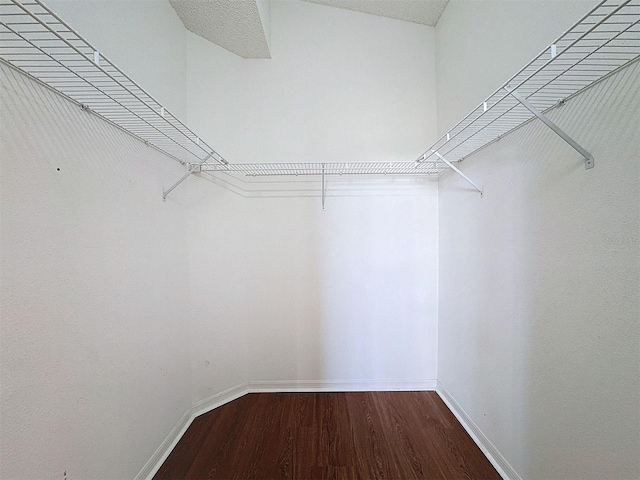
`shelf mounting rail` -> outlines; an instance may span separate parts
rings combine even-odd
[[[185,165],[211,160],[224,165],[228,162],[187,127],[163,105],[149,94],[39,0],[0,0],[0,62],[17,69],[35,81],[55,91],[85,110],[99,116],[161,152]]]
[[[163,193],[163,200],[192,173],[204,171],[243,177],[320,176],[322,183],[321,192],[324,204],[327,177],[334,175],[359,175],[436,176],[450,167],[482,195],[482,190],[457,167],[456,163],[529,121],[538,117],[585,158],[585,168],[591,168],[595,161],[590,153],[548,118],[547,112],[593,84],[640,58],[640,0],[604,0],[428,148],[416,161],[329,163],[257,163],[231,164],[190,130],[163,105],[151,96],[39,0],[0,0],[0,63],[17,69],[35,81],[57,92],[84,109],[97,115],[186,166],[187,173]]]
[[[481,103],[425,151],[415,162],[422,163],[433,157],[447,158],[449,162],[458,162],[531,120],[537,118],[541,120],[584,158],[586,170],[594,166],[594,157],[575,140],[547,117],[546,113],[582,91],[640,58],[640,0],[604,0]]]

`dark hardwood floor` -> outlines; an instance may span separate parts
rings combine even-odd
[[[348,393],[275,393],[250,394],[196,418],[154,478],[159,479],[442,479],[500,479],[499,475],[435,392],[352,392]]]

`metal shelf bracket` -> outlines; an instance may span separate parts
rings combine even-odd
[[[321,185],[322,191],[322,210],[325,210],[326,187],[325,172],[325,165],[323,162],[322,167],[322,187]]]
[[[432,153],[435,155],[446,164],[455,172],[463,178],[467,182],[475,188],[480,194],[481,198],[483,197],[483,189],[479,187],[466,175],[461,171],[451,162],[444,157],[438,152],[432,149]]]
[[[590,169],[594,167],[594,156],[588,152],[545,115],[537,109],[527,100],[522,96],[507,86],[503,88],[521,104],[528,110],[538,118],[573,148],[583,156],[585,160],[585,169]]]
[[[189,176],[210,158],[214,155],[211,153],[197,163],[191,164],[188,169],[187,173],[184,175],[176,182],[170,187],[166,191],[164,189],[162,197],[164,203],[168,195],[180,184]]]
[[[640,0],[603,0],[437,140],[415,161],[328,163],[264,163],[230,164],[168,110],[44,4],[42,0],[0,0],[0,66],[9,66],[81,107],[87,112],[99,117],[187,167],[187,173],[163,193],[163,200],[192,173],[197,171],[216,173],[237,177],[322,176],[322,208],[326,204],[327,179],[341,175],[373,177],[388,175],[423,178],[437,175],[448,167],[452,169],[482,195],[483,191],[456,167],[457,163],[537,117],[584,157],[586,170],[594,167],[594,157],[547,117],[546,112],[634,62],[640,61]]]

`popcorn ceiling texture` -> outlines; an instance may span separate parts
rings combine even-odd
[[[306,0],[304,1],[365,13],[432,26],[436,25],[449,0],[396,0],[392,1],[384,0]]]
[[[244,58],[260,59],[271,58],[270,49],[258,6],[255,0],[170,0],[171,4],[188,30]]]

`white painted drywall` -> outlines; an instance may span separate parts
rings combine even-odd
[[[330,198],[325,212],[320,209],[319,198],[250,200],[252,237],[260,240],[248,253],[252,263],[247,283],[252,300],[249,342],[251,377],[255,381],[302,380],[369,382],[403,382],[412,383],[435,378],[437,349],[437,228],[437,184],[430,184],[408,196],[356,197]]]
[[[329,187],[331,211],[319,212],[320,198],[271,198],[262,205],[201,178],[191,178],[164,203],[160,202],[161,186],[169,186],[183,169],[124,134],[9,71],[3,78],[1,273],[2,423],[0,471],[2,478],[132,478],[195,403],[250,380],[308,380],[406,384],[435,379],[437,337],[437,184],[411,182],[383,198],[354,197],[335,198],[335,184]],[[283,151],[288,139],[314,131],[322,135],[312,141],[317,157],[344,152],[354,159],[394,160],[412,158],[435,133],[434,92],[421,90],[424,79],[435,85],[433,30],[384,19],[353,22],[355,14],[309,5],[297,10],[294,5],[279,17],[282,23],[305,19],[303,29],[293,22],[282,34],[306,36],[300,48],[280,38],[282,60],[272,67],[262,62],[228,63],[237,69],[218,74],[229,60],[218,53],[202,64],[216,72],[214,85],[192,70],[203,90],[194,94],[193,106],[211,140],[233,138],[219,150],[227,156],[229,144],[270,150],[274,159],[298,154],[309,138],[300,139]],[[185,75],[180,54],[181,33],[172,16],[155,2],[51,2],[52,8],[179,116]],[[257,112],[248,99],[262,97],[260,122],[237,138],[238,124],[229,123],[223,131],[210,122],[210,96],[224,97],[224,113],[244,122]],[[256,91],[249,75],[258,66],[264,69],[255,79],[266,87]],[[271,139],[264,140],[263,127],[275,118]],[[293,82],[293,90],[286,79],[300,72],[312,73]],[[340,35],[321,39],[323,26]],[[372,191],[367,182],[357,186],[363,196]],[[197,94],[205,98],[204,109],[197,109]],[[225,80],[238,87],[230,96]],[[318,43],[325,48],[311,61]],[[328,103],[336,91],[341,103]],[[315,110],[308,117],[298,106]],[[316,25],[308,37],[304,26]],[[323,97],[308,95],[318,89]],[[367,41],[385,35],[370,46]]]
[[[177,201],[165,204],[161,200],[162,188],[181,175],[184,168],[125,133],[77,107],[8,68],[1,67],[0,181],[0,381],[2,388],[0,399],[0,478],[133,478],[191,406],[188,323],[189,315],[185,205]]]
[[[319,179],[313,180],[313,197],[286,189],[276,192],[267,187],[244,183],[233,189],[248,198],[233,197],[204,178],[196,181],[207,185],[190,201],[200,207],[190,215],[191,289],[197,309],[194,331],[198,338],[193,348],[194,401],[201,400],[221,386],[229,386],[235,370],[239,376],[244,368],[251,381],[414,381],[435,379],[437,343],[437,183],[412,183],[374,199],[370,183],[358,194],[336,198],[336,180],[330,180],[326,211],[321,210]],[[194,35],[188,34],[188,122],[202,127],[204,136],[231,162],[411,160],[435,137],[435,34],[433,28],[301,2],[271,2],[271,60],[244,60]],[[241,328],[246,328],[247,365],[237,361]],[[211,358],[223,358],[216,371]]]
[[[327,209],[322,212],[319,198],[241,198],[228,192],[210,193],[204,190],[221,189],[199,178],[203,191],[198,193],[199,210],[190,216],[191,291],[194,308],[193,341],[194,401],[204,399],[244,378],[261,382],[303,381],[371,383],[416,382],[435,379],[437,341],[437,227],[437,184],[430,183],[405,196],[359,197],[329,197]]]
[[[191,178],[162,205],[157,184],[170,185],[182,170],[134,140],[10,73],[3,78],[1,232],[2,451],[0,477],[133,477],[191,405],[244,382],[420,382],[438,378],[523,478],[637,477],[638,426],[638,204],[637,95],[637,67],[553,114],[596,155],[597,169],[586,173],[572,150],[534,123],[462,165],[486,187],[482,201],[449,174],[436,183],[409,182],[393,192],[389,182],[355,182],[349,195],[332,179],[325,212],[318,197],[295,191],[296,183],[277,191],[260,184],[222,184],[204,176]],[[299,2],[272,2],[272,60],[243,60],[177,27],[175,15],[156,2],[134,2],[127,17],[118,2],[51,2],[52,7],[176,113],[186,112],[191,125],[232,162],[405,160],[416,158],[436,137],[435,31],[431,28]],[[439,127],[463,115],[592,4],[579,2],[493,4],[453,2],[447,9],[438,30]],[[508,30],[526,31],[497,55]],[[539,31],[529,31],[534,19],[547,20]],[[461,45],[484,47],[466,51]]]
[[[186,31],[181,21],[167,0],[45,0],[45,4],[151,95],[164,105],[166,109],[184,122],[186,118],[186,107],[185,90],[186,86],[185,47]]]
[[[256,6],[257,6],[264,33],[267,43],[267,48],[270,48],[271,30],[271,0],[256,0]]]
[[[262,162],[406,161],[416,159],[435,134],[435,30],[430,27],[302,2],[274,1],[271,10],[271,36],[272,60],[244,60],[192,34],[187,34],[188,72],[188,122],[203,127],[202,136],[233,163]]]
[[[594,0],[450,0],[437,25],[437,84],[438,134],[442,135],[478,105],[599,2]]]
[[[638,407],[640,400],[640,174],[638,130],[640,123],[640,65],[636,65],[604,82],[550,113],[551,117],[595,156],[595,168],[585,172],[583,159],[539,121],[531,123],[464,161],[460,167],[484,187],[484,199],[468,189],[458,177],[447,174],[441,178],[439,195],[440,243],[439,356],[438,379],[522,479],[624,479],[640,477],[640,419]]]
[[[304,0],[337,8],[343,8],[359,12],[412,22],[435,27],[439,19],[447,4],[447,0],[424,0],[422,1],[410,0]]]
[[[189,210],[186,234],[189,255],[185,259],[189,266],[190,278],[189,284],[190,322],[184,326],[190,330],[191,343],[190,358],[192,374],[192,399],[194,404],[248,381],[247,317],[252,300],[247,294],[247,277],[251,275],[247,265],[247,250],[258,243],[258,239],[249,235],[246,212],[247,207],[243,198],[204,179],[195,177],[189,179],[189,190],[176,192],[176,197],[167,201],[181,200],[185,194],[189,204],[194,207]]]

